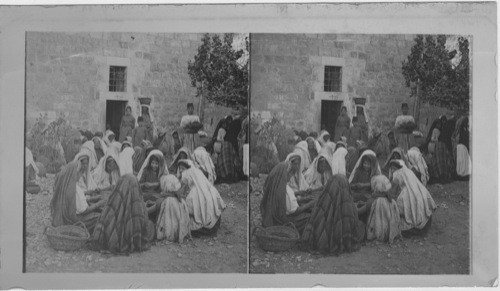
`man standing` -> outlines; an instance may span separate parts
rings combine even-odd
[[[188,115],[184,115],[181,120],[180,126],[184,131],[181,137],[181,142],[183,147],[187,147],[192,153],[200,144],[200,141],[198,133],[199,128],[197,129],[190,126],[194,125],[196,127],[196,123],[200,124],[200,120],[198,116],[194,114],[194,107],[193,103],[188,103],[187,106]]]
[[[395,127],[395,136],[396,142],[398,147],[402,148],[405,154],[406,154],[411,144],[414,144],[413,139],[413,131],[416,127],[415,121],[413,116],[409,115],[409,107],[407,103],[403,103],[401,107],[402,114],[396,118]]]

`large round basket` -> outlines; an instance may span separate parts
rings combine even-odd
[[[292,223],[288,223],[282,226],[273,226],[265,228],[258,226],[254,230],[254,235],[256,236],[259,247],[267,251],[278,252],[285,251],[290,249],[297,243],[300,238],[298,231]]]
[[[52,248],[63,251],[74,251],[82,248],[87,241],[91,237],[88,231],[83,223],[79,221],[73,225],[65,225],[56,227],[48,226],[46,227],[45,232],[46,235]],[[83,227],[78,226],[78,224],[82,225]]]

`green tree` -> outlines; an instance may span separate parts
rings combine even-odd
[[[449,108],[466,113],[468,113],[469,107],[469,44],[467,38],[461,37],[458,38],[458,45],[459,51],[449,51],[446,46],[447,37],[444,35],[435,36],[431,35],[426,36],[418,35],[414,39],[415,43],[408,58],[402,64],[402,72],[405,78],[406,86],[411,88],[411,96],[417,96],[417,109],[420,102],[428,103],[432,105]],[[415,113],[415,118],[418,119],[418,108]]]
[[[245,53],[243,49],[234,50],[233,45],[233,34],[224,34],[223,39],[218,35],[205,34],[202,39],[202,43],[198,49],[198,53],[194,56],[194,60],[188,61],[188,72],[191,79],[191,85],[197,89],[197,96],[202,98],[201,102],[203,105],[204,99],[218,105],[235,108],[243,107],[247,105],[248,95],[248,58],[242,58]],[[245,38],[246,51],[248,51],[248,38]]]

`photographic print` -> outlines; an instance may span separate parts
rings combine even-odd
[[[471,137],[470,128],[472,39],[469,35],[407,34],[259,34],[251,34],[251,129],[250,260],[250,273],[391,274],[470,274],[470,215]]]
[[[247,273],[248,195],[248,60],[248,34],[223,33],[219,34],[92,32],[42,32],[30,31],[26,33],[25,150],[25,197],[24,272],[237,273]]]

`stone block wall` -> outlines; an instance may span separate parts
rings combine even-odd
[[[153,33],[93,33],[33,32],[28,32],[26,38],[26,120],[28,128],[40,114],[47,113],[52,119],[63,113],[74,127],[96,131],[105,130],[106,112],[106,100],[126,100],[132,107],[135,118],[139,115],[138,97],[152,97],[151,106],[156,125],[171,128],[178,126],[182,115],[186,114],[186,104],[191,102],[198,106],[199,98],[195,98],[196,90],[191,85],[187,69],[188,61],[193,59],[201,42],[202,34]],[[127,65],[127,92],[108,92],[109,65]],[[213,130],[219,118],[231,113],[231,109],[206,103],[205,120],[207,132]],[[215,124],[211,126],[211,119]]]
[[[403,62],[407,57],[413,44],[414,35],[373,35],[351,34],[251,34],[251,110],[253,115],[276,116],[284,119],[285,123],[294,129],[310,131],[318,131],[320,127],[321,100],[340,100],[347,106],[351,117],[355,111],[353,98],[359,97],[366,98],[365,108],[369,119],[370,129],[384,130],[393,126],[396,118],[401,112],[401,103],[406,102],[413,108],[414,98],[410,98],[410,90],[405,85],[401,67]],[[342,66],[342,92],[322,92],[324,67],[330,63]],[[447,110],[422,106],[422,116],[438,115]]]

